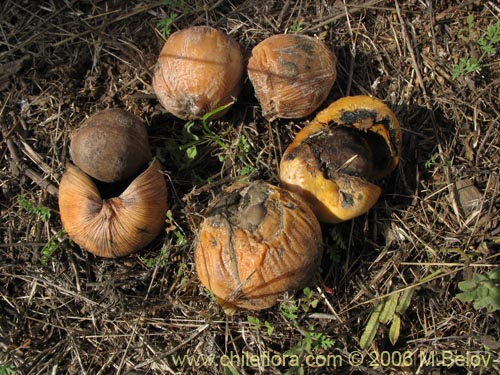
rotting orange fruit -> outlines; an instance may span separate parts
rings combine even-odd
[[[380,196],[382,189],[373,182],[386,176],[394,170],[398,164],[402,136],[401,127],[396,117],[389,107],[379,100],[368,96],[353,96],[339,99],[322,111],[306,126],[299,132],[285,151],[280,164],[280,185],[289,190],[298,193],[310,204],[320,221],[325,222],[336,223],[352,219],[365,213],[373,206]]]
[[[320,40],[306,35],[290,34],[278,34],[265,39],[253,48],[248,64],[248,75],[254,87],[255,94],[262,108],[263,116],[270,121],[279,118],[298,118],[307,116],[319,107],[327,97],[336,79],[336,58],[332,51]]]
[[[224,190],[207,211],[205,219],[200,225],[195,256],[196,271],[203,285],[213,293],[226,311],[236,308],[255,310],[263,309],[273,306],[284,292],[305,287],[317,270],[323,250],[320,224],[309,206],[296,194],[259,180],[251,183],[237,183]]]
[[[208,26],[193,26],[176,32],[170,35],[162,49],[155,70],[153,80],[153,87],[158,99],[167,111],[182,119],[202,119],[204,115],[233,102],[239,94],[242,87],[244,68],[243,57],[238,43],[233,39],[221,31]],[[215,119],[226,113],[229,107],[210,116]]]

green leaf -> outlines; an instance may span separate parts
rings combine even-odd
[[[228,365],[223,367],[224,369],[224,375],[241,375],[232,365]]]
[[[500,309],[500,303],[499,305],[497,300],[496,302],[495,299],[489,296],[481,299],[476,300],[473,304],[474,308],[477,310],[484,308],[485,308],[489,311],[487,312],[492,312],[496,311]]]
[[[472,29],[474,26],[474,16],[471,14],[469,14],[466,19],[469,29]]]
[[[389,338],[392,345],[394,345],[397,343],[400,333],[401,319],[399,314],[395,314],[393,317],[391,325],[389,332]]]
[[[372,313],[370,317],[363,333],[360,339],[360,349],[364,349],[370,345],[373,341],[380,325],[379,318],[385,303],[381,301],[375,308]]]
[[[183,134],[186,139],[188,139],[198,141],[200,140],[200,137],[194,133],[193,134],[192,128],[194,127],[195,123],[194,121],[189,121],[187,122],[186,122],[183,128]]]
[[[389,323],[393,318],[398,302],[399,297],[400,293],[395,293],[388,297],[388,298],[385,302],[384,307],[380,315],[379,320],[380,323],[385,324]]]
[[[401,294],[398,304],[396,308],[396,312],[401,315],[407,310],[410,305],[414,293],[416,289],[415,287],[404,290]]]
[[[473,280],[466,280],[458,283],[458,287],[461,291],[466,292],[470,291],[476,288],[477,286],[477,282]]]
[[[176,237],[176,245],[178,246],[182,246],[186,244],[187,244],[187,240],[184,235],[180,230],[176,230],[174,233]]]
[[[474,274],[471,280],[459,281],[458,286],[462,293],[457,293],[456,298],[464,302],[472,302],[475,309],[487,308],[489,312],[500,310],[500,288],[499,284],[500,274],[500,268],[497,268],[485,274]]]
[[[474,291],[460,293],[456,295],[456,298],[463,302],[470,302],[476,299],[477,297],[477,293],[474,289]]]
[[[489,279],[488,275],[484,274],[474,274],[473,279],[475,281],[478,283],[486,281],[490,280]]]
[[[500,303],[500,288],[499,286],[495,286],[491,288],[490,289],[490,297],[491,297],[496,300],[499,305]]]
[[[198,153],[196,145],[195,145],[188,147],[186,150],[186,154],[189,160],[194,160],[196,157]]]
[[[218,113],[233,105],[236,100],[234,98],[234,100],[211,111],[203,115],[202,120],[202,121],[205,125],[206,123],[209,119],[209,118]]]
[[[274,326],[272,326],[272,324],[267,321],[264,322],[264,326],[265,326],[267,330],[267,333],[270,337],[271,336],[274,330]]]
[[[249,316],[248,315],[247,320],[251,325],[257,326],[255,327],[260,327],[260,325],[261,323],[259,318],[253,316]]]
[[[477,297],[479,300],[487,298],[489,295],[490,290],[489,289],[488,287],[478,287],[477,290]]]
[[[498,23],[489,25],[486,33],[485,38],[492,44],[499,43],[500,41],[500,21],[496,21]]]
[[[488,274],[488,278],[493,281],[497,283],[500,283],[500,267],[495,269]]]
[[[42,252],[41,261],[43,264],[47,264],[49,260],[55,252],[56,251],[58,246],[58,242],[53,238],[48,241],[48,242],[42,249],[41,254]]]

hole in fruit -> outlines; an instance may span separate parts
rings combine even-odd
[[[102,199],[104,200],[109,199],[120,196],[127,188],[133,181],[136,178],[146,170],[149,164],[145,164],[139,171],[136,175],[132,177],[125,180],[111,183],[103,182],[91,177],[97,188]]]
[[[326,130],[320,132],[308,138],[305,142],[310,148],[316,159],[320,163],[320,168],[325,177],[334,180],[339,174],[345,174],[362,177],[370,179],[373,171],[373,156],[369,145],[360,132],[353,128],[339,126]]]
[[[386,169],[391,162],[393,157],[390,149],[385,139],[379,134],[369,131],[365,132],[361,132],[362,136],[367,143],[370,149],[373,156],[373,165],[375,171],[382,171]]]

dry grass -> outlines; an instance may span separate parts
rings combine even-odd
[[[218,365],[174,364],[174,356],[195,355],[220,357],[248,353],[279,356],[291,348],[306,349],[309,328],[335,343],[330,345],[310,339],[312,354],[339,355],[337,373],[406,373],[435,374],[498,373],[499,314],[478,310],[456,299],[457,283],[475,272],[484,273],[499,265],[500,173],[500,65],[499,54],[482,59],[482,70],[452,80],[452,67],[463,57],[481,57],[475,39],[500,18],[500,8],[496,1],[399,1],[335,1],[309,0],[185,1],[183,6],[171,9],[160,1],[47,1],[43,3],[7,0],[0,7],[0,116],[2,128],[1,158],[0,371],[11,367],[17,374],[224,374],[332,373],[332,367],[293,368],[234,363],[236,372]],[[393,108],[404,127],[404,149],[399,169],[384,182],[384,194],[369,214],[345,224],[323,227],[326,249],[321,272],[309,298],[301,291],[285,297],[279,306],[262,312],[241,312],[229,318],[200,285],[194,272],[192,251],[196,228],[204,208],[221,188],[237,178],[264,179],[277,184],[277,163],[285,147],[307,120],[267,122],[261,117],[249,81],[235,106],[225,118],[210,125],[221,143],[210,140],[198,146],[198,157],[189,164],[175,146],[185,143],[184,124],[163,111],[151,90],[151,71],[163,42],[156,23],[173,12],[177,14],[171,30],[206,24],[218,27],[238,40],[248,55],[253,46],[272,33],[297,31],[322,38],[337,53],[339,76],[327,102],[349,94],[373,94]],[[171,215],[166,232],[140,253],[118,260],[95,259],[64,236],[57,210],[57,186],[68,158],[68,136],[91,112],[108,107],[121,107],[138,115],[148,123],[151,147],[166,167]],[[392,292],[415,286],[411,305],[402,317],[400,338],[395,346],[389,342],[389,327],[381,326],[361,366],[351,366],[347,360],[359,347],[359,340],[374,306]],[[494,361],[482,367],[425,363],[417,356],[445,353],[491,355]],[[387,353],[411,353],[413,360],[402,366],[394,361],[380,363],[373,357]],[[296,305],[304,305],[293,320],[287,313]],[[46,261],[47,243],[56,251]],[[468,28],[467,17],[474,16],[473,29]]]

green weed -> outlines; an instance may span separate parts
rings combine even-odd
[[[307,287],[303,289],[304,297],[299,300],[299,304],[302,310],[302,311],[307,312],[311,309],[312,309],[316,308],[319,302],[319,300],[316,293],[308,287]]]
[[[360,348],[365,349],[372,343],[381,324],[386,324],[391,323],[389,331],[389,338],[392,344],[395,345],[399,339],[401,324],[401,317],[406,311],[410,305],[415,289],[416,288],[408,288],[401,292],[392,294],[381,300],[375,307],[370,316],[360,339]]]
[[[68,247],[61,247],[70,249],[74,247],[74,243],[69,237],[63,227],[54,237],[50,238],[46,245],[42,248],[41,253],[41,260],[42,264],[47,264],[50,259],[61,246],[62,242],[67,243]]]
[[[216,109],[204,115],[201,121],[201,134],[197,134],[194,129],[197,122],[193,120],[188,121],[184,125],[180,142],[170,138],[165,146],[175,161],[180,165],[182,170],[190,169],[191,165],[199,155],[199,147],[205,144],[213,143],[225,150],[228,148],[222,137],[214,132],[209,127],[209,119],[215,114],[231,106],[235,102],[231,102]],[[228,132],[232,131],[232,127],[229,127]]]
[[[270,323],[267,320],[263,322],[258,318],[253,316],[247,316],[247,321],[253,326],[259,330],[260,330],[265,327],[268,336],[270,336],[273,334],[275,327]]]
[[[47,243],[42,249],[41,252],[41,260],[42,264],[47,264],[50,259],[56,251],[58,247],[58,243],[59,243],[56,239],[52,238]]]
[[[187,240],[185,235],[183,231],[179,225],[174,220],[172,211],[168,210],[166,214],[166,233],[173,233],[175,237],[175,246],[183,246],[187,244]],[[152,258],[140,257],[140,259],[147,268],[153,268],[157,266],[161,267],[165,267],[167,265],[170,252],[170,247],[167,247],[167,245],[163,245],[158,256]]]
[[[479,58],[470,57],[460,57],[458,64],[454,65],[451,72],[452,74],[452,79],[455,80],[464,75],[470,73],[477,73],[481,71],[485,58],[493,56],[497,53],[496,44],[500,43],[500,21],[489,25],[485,33],[480,37],[475,25],[474,17],[470,14],[467,18],[467,25],[464,32],[459,36],[468,43],[477,43],[481,52],[482,52]]]
[[[150,268],[154,268],[157,266],[161,267],[165,267],[167,265],[170,251],[164,244],[160,250],[158,257],[148,258],[140,256],[139,258],[142,263],[147,267]]]
[[[299,341],[296,345],[287,350],[284,354],[289,356],[296,355],[300,357],[306,353],[316,353],[322,350],[326,351],[333,347],[335,343],[333,339],[327,336],[320,332],[316,332],[313,326],[309,326],[307,331],[304,334],[303,339]]]
[[[171,33],[173,24],[178,17],[180,13],[171,11],[166,17],[162,19],[157,22],[157,27],[161,34],[166,40]],[[169,9],[174,8],[178,9],[182,13],[186,11],[184,0],[163,0],[163,5],[167,6]]]
[[[166,39],[171,33],[171,28],[178,15],[177,13],[170,13],[167,17],[162,19],[157,22],[157,26],[159,30],[161,35]]]
[[[15,373],[15,369],[14,365],[10,364],[0,364],[0,375],[14,375]]]
[[[37,205],[34,204],[30,201],[23,195],[19,195],[18,197],[18,201],[21,207],[25,210],[31,215],[34,215],[40,218],[43,222],[48,222],[51,217],[51,212],[49,208],[43,206]]]
[[[283,317],[288,320],[293,321],[297,319],[299,315],[298,314],[300,310],[298,304],[295,300],[291,299],[289,300],[287,299],[280,304],[280,312]]]
[[[472,57],[466,57],[468,58],[461,57],[458,64],[454,65],[452,69],[452,79],[456,80],[460,77],[468,73],[477,73],[481,71],[481,67],[480,63],[476,58]]]
[[[35,216],[41,220],[42,222],[46,223],[51,219],[52,213],[50,209],[46,207],[39,205],[34,204],[23,195],[19,195],[18,198],[19,205],[29,214]],[[41,251],[41,260],[42,264],[46,264],[56,251],[58,249],[60,242],[67,238],[66,233],[64,229],[59,232],[45,244]]]
[[[292,33],[298,33],[302,31],[303,29],[303,21],[301,20],[295,20],[292,24],[289,29]]]
[[[235,127],[230,123],[225,126],[224,132],[215,133],[209,126],[210,118],[215,114],[231,106],[235,102],[231,102],[216,109],[204,115],[201,121],[190,120],[184,124],[181,138],[177,140],[173,139],[168,139],[165,145],[165,149],[182,171],[186,170],[193,174],[193,165],[199,162],[201,151],[201,147],[207,145],[214,147],[211,156],[216,157],[223,167],[225,162],[238,160],[238,163],[231,163],[239,166],[239,176],[245,178],[254,173],[256,168],[253,163],[249,163],[247,157],[252,152],[252,146],[250,142],[244,134],[240,134],[234,138]],[[165,159],[165,155],[160,153],[156,155],[159,160]]]
[[[435,164],[436,160],[436,156],[434,155],[429,155],[428,159],[425,161],[424,165],[426,169],[431,169],[431,167]]]
[[[472,302],[475,309],[480,310],[478,309],[486,308],[488,312],[492,312],[500,310],[500,267],[493,270],[486,274],[474,274],[471,280],[465,280],[458,283],[458,288],[462,291],[456,295],[457,299],[464,302]]]
[[[284,318],[290,321],[295,321],[299,316],[300,312],[307,312],[317,307],[319,300],[316,293],[308,287],[303,289],[303,296],[298,299],[286,299],[281,303],[279,308],[280,312]]]

